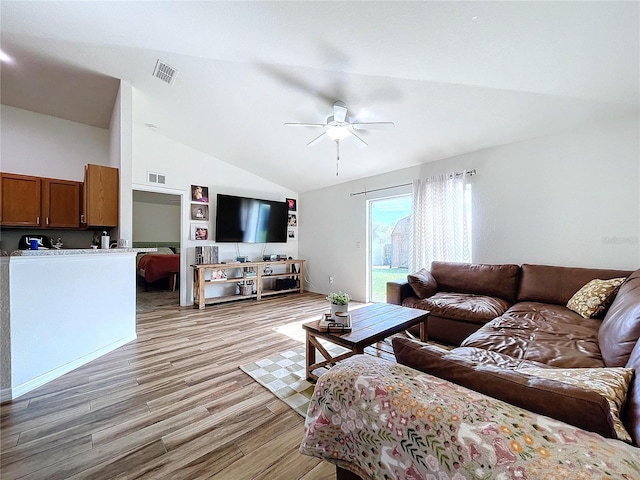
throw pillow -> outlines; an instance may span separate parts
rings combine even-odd
[[[585,318],[601,318],[611,304],[619,288],[625,280],[625,278],[615,278],[606,280],[596,279],[590,281],[574,294],[567,304],[566,307]]]
[[[414,292],[418,298],[423,299],[429,297],[438,292],[438,286],[437,282],[429,270],[423,268],[415,273],[407,276],[407,279]]]
[[[627,368],[616,367],[612,368],[579,368],[569,369],[527,368],[519,370],[523,373],[536,377],[558,381],[596,392],[605,398],[609,402],[611,419],[618,438],[628,443],[632,443],[632,439],[620,419],[620,413],[626,400],[627,392],[634,370]]]

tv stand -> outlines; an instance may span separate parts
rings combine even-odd
[[[239,262],[191,265],[194,273],[194,284],[193,288],[194,308],[202,309],[208,304],[214,304],[244,299],[254,298],[258,301],[267,296],[295,292],[304,293],[304,266],[305,260],[297,259],[290,260],[247,262]],[[237,284],[240,291],[238,294],[206,297],[206,286],[216,284],[220,285],[229,284]],[[284,280],[284,288],[275,289],[276,280]],[[265,267],[267,271],[271,270],[271,273],[265,273]],[[224,276],[217,274],[224,271]]]

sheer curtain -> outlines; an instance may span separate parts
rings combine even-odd
[[[410,235],[410,253],[409,272],[415,272],[424,267],[429,268],[433,260],[444,261],[470,262],[469,236],[466,210],[465,205],[465,194],[467,171],[461,174],[449,173],[423,179],[414,179],[413,184],[413,193],[412,216]]]

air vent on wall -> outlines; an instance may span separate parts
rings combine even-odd
[[[148,183],[162,184],[162,185],[166,184],[166,176],[163,174],[155,173],[151,172],[147,172],[147,179]]]
[[[158,59],[154,70],[153,75],[163,81],[171,85],[173,84],[177,75],[178,71],[174,68],[165,63]]]

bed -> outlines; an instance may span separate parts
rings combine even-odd
[[[137,258],[137,264],[136,268],[137,274],[143,278],[145,283],[145,289],[148,284],[167,278],[169,279],[169,289],[174,291],[176,287],[177,279],[180,269],[180,254],[176,253],[169,247],[158,247],[156,252],[139,254]]]

